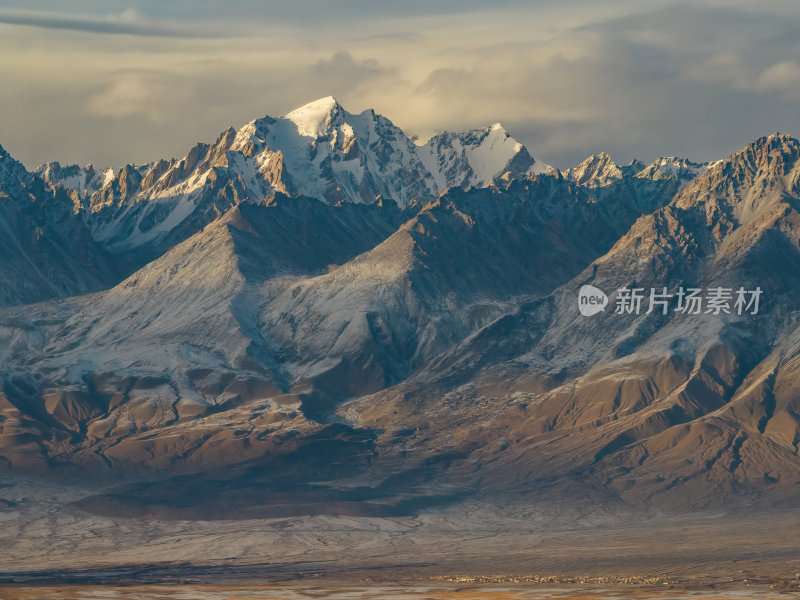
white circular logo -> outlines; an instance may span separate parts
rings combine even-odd
[[[584,316],[591,316],[603,311],[608,303],[608,298],[603,291],[591,285],[585,285],[580,288],[578,296],[578,305],[580,313]]]

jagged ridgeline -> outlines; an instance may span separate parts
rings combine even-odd
[[[113,506],[144,492],[134,486],[143,473],[200,480],[253,473],[301,486],[313,481],[368,481],[389,495],[398,481],[407,489],[434,482],[444,490],[437,501],[455,501],[467,494],[489,498],[548,485],[554,497],[576,487],[626,502],[680,508],[753,501],[790,502],[800,476],[798,409],[795,391],[800,340],[797,323],[800,144],[779,134],[757,140],[726,160],[702,164],[674,157],[619,166],[603,153],[563,172],[542,163],[498,124],[461,133],[441,133],[419,146],[387,119],[370,111],[351,114],[327,97],[278,118],[263,117],[191,149],[185,157],[116,169],[46,164],[31,173],[0,149],[0,221],[3,225],[0,306],[0,467],[21,473],[70,472],[122,478],[133,485]],[[577,292],[586,283],[610,292],[622,287],[745,286],[765,291],[760,314],[615,314],[613,306],[589,318],[578,313]],[[107,510],[99,499],[90,509]]]

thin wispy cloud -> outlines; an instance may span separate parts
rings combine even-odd
[[[125,11],[117,15],[110,15],[103,17],[77,16],[61,13],[34,11],[12,10],[0,8],[0,23],[12,25],[48,29],[52,29],[104,35],[162,36],[175,37],[193,37],[192,32],[173,27],[168,27],[163,25],[142,20],[136,12],[132,10]]]

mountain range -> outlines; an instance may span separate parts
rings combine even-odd
[[[231,509],[262,515],[326,512],[388,516],[469,497],[508,503],[579,496],[664,511],[792,502],[800,479],[800,337],[796,296],[800,289],[800,142],[780,133],[757,139],[729,157],[703,164],[676,157],[619,165],[603,152],[564,172],[542,163],[498,124],[460,133],[444,132],[419,145],[374,110],[352,115],[329,96],[277,118],[265,116],[190,149],[186,156],[117,170],[50,163],[30,172],[0,147],[0,283],[0,467],[16,474],[112,481],[117,487],[84,501],[84,510],[122,514],[177,510],[206,517]],[[758,311],[680,311],[678,289],[761,290]],[[608,307],[591,317],[579,313],[578,291],[588,284],[609,294]],[[645,311],[618,311],[622,290],[642,289]],[[663,310],[646,311],[651,289],[670,297]]]

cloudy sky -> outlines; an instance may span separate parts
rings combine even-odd
[[[425,138],[438,131],[476,127],[499,121],[540,159],[563,168],[604,149],[620,162],[675,154],[702,161],[729,154],[755,138],[778,130],[800,136],[800,7],[796,0],[725,1],[623,0],[499,1],[455,0],[353,0],[267,1],[141,0],[136,2],[0,0],[0,144],[30,168],[49,160],[117,166],[184,154],[196,141],[212,141],[220,131],[267,114],[278,116],[315,98],[334,94],[350,113],[373,107],[411,134]]]

